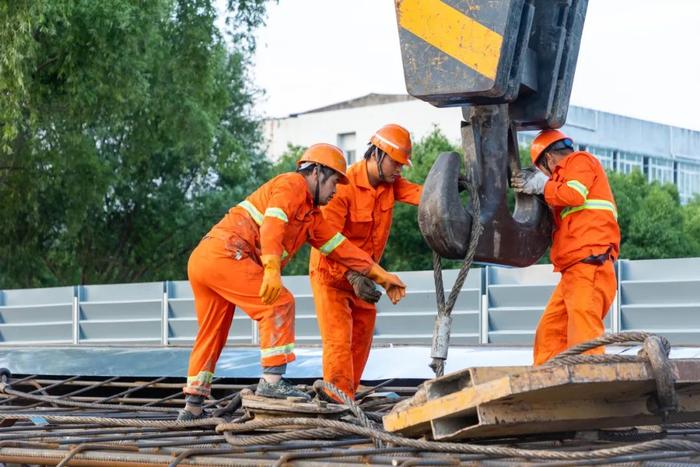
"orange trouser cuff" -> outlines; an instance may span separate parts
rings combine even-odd
[[[187,376],[187,384],[183,390],[184,394],[197,395],[205,397],[209,396],[211,392],[211,384],[214,374],[208,371],[200,371],[197,375]]]

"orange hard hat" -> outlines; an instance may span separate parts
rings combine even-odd
[[[570,146],[573,148],[573,141],[565,134],[559,130],[548,129],[540,132],[534,139],[531,145],[530,154],[532,164],[535,165],[537,161],[542,154],[549,146],[558,141],[564,140],[568,140]]]
[[[339,174],[338,184],[348,184],[346,172],[347,165],[343,151],[339,148],[333,145],[325,143],[318,143],[307,148],[297,162],[297,168],[304,163],[312,163],[331,168]]]
[[[412,150],[412,145],[409,132],[401,126],[396,124],[387,124],[378,130],[370,139],[370,143],[383,151],[391,157],[394,161],[411,166],[412,164],[410,159]]]

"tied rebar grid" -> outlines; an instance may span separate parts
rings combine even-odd
[[[239,392],[249,386],[221,378],[214,382],[212,396],[205,405],[210,417],[190,422],[176,422],[177,410],[183,406],[182,378],[90,378],[74,376],[63,378],[24,375],[12,377],[0,385],[0,462],[36,465],[92,465],[96,466],[183,465],[229,466],[236,465],[381,465],[404,466],[439,465],[607,465],[615,463],[630,465],[652,465],[656,462],[698,462],[700,450],[700,424],[676,425],[649,431],[616,431],[606,436],[600,431],[594,440],[570,435],[548,435],[485,441],[478,443],[441,443],[407,438],[384,432],[380,417],[390,411],[396,403],[411,396],[416,388],[385,385],[381,390],[399,395],[368,397],[356,402],[346,416],[339,420],[293,418],[252,420],[241,409]],[[326,387],[327,392],[333,393],[333,387]]]

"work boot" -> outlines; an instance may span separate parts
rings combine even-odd
[[[209,415],[203,410],[199,415],[195,415],[195,414],[185,409],[179,409],[178,414],[177,421],[182,421],[186,422],[205,418]]]
[[[185,398],[186,403],[185,408],[181,409],[178,413],[177,421],[190,421],[200,419],[207,417],[207,413],[203,409],[205,398],[204,396],[192,394],[188,394]],[[197,409],[199,409],[200,413],[196,414],[189,410],[187,410],[191,407]]]
[[[286,399],[290,397],[302,398],[306,401],[310,401],[311,399],[309,395],[298,389],[287,380],[283,378],[278,382],[273,384],[269,383],[263,378],[261,378],[255,393],[258,396],[277,399]]]

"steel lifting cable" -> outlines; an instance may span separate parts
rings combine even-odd
[[[441,256],[433,251],[433,267],[437,306],[438,310],[434,328],[431,355],[432,360],[429,366],[438,378],[444,374],[444,369],[449,343],[452,318],[451,313],[455,305],[460,292],[470,270],[483,227],[480,223],[480,202],[476,184],[468,180],[466,186],[469,192],[472,214],[472,220],[470,236],[470,241],[465,258],[446,302],[443,282]]]
[[[316,380],[313,385],[314,390],[318,393],[322,390],[326,390],[328,391],[340,399],[352,412],[363,427],[371,429],[378,428],[376,424],[371,421],[355,401],[353,398],[351,398],[333,384],[322,380]],[[383,448],[384,446],[381,440],[374,439],[375,447],[378,448]]]
[[[174,428],[187,428],[196,427],[215,426],[226,421],[224,418],[205,418],[188,421],[162,420],[147,420],[135,418],[128,419],[124,418],[86,416],[72,415],[74,416],[42,414],[41,412],[34,411],[30,413],[0,412],[0,419],[32,420],[37,419],[42,419],[48,422],[63,423],[90,423],[114,426],[145,427]]]
[[[387,432],[381,427],[370,422],[357,404],[329,383],[317,382],[314,386],[317,390],[322,388],[337,396],[352,410],[357,420],[365,426],[341,421],[303,418],[287,418],[271,420],[252,421],[244,423],[229,423],[222,419],[205,419],[188,422],[180,422],[161,420],[120,419],[115,418],[45,415],[45,420],[56,422],[92,422],[128,426],[153,426],[173,428],[216,426],[216,431],[222,434],[229,444],[236,447],[251,446],[303,439],[309,437],[314,439],[339,437],[345,435],[360,435],[371,440],[407,448],[448,453],[485,455],[490,457],[556,460],[584,460],[608,458],[644,453],[660,449],[674,451],[664,455],[677,454],[700,453],[700,443],[686,440],[657,440],[629,445],[593,450],[567,451],[515,448],[463,443],[437,442],[410,439],[397,434]],[[659,336],[629,335],[606,336],[597,340],[599,345],[607,343],[619,342]],[[242,434],[267,429],[285,430],[281,432],[247,436]],[[2,413],[0,416],[23,418],[31,418],[39,414]],[[311,428],[300,430],[299,426]],[[590,343],[585,348],[590,348]]]
[[[146,420],[135,418],[122,418],[74,415],[61,415],[43,414],[39,411],[34,411],[30,413],[0,412],[0,419],[26,419],[30,420],[36,417],[40,417],[49,422],[66,423],[88,423],[105,424],[116,426],[154,427],[165,428],[183,428],[215,426],[227,421],[223,418],[212,417],[188,421],[160,420]],[[348,407],[355,416],[361,426],[375,430],[378,426],[370,420],[357,403],[346,395],[333,384],[319,380],[314,383],[314,389],[318,391],[324,389],[341,399]],[[12,391],[13,395],[23,398],[26,394],[19,391]],[[110,406],[111,409],[118,409],[126,406]],[[0,385],[5,384],[7,389],[7,383],[0,383]],[[96,404],[88,404],[93,406]]]
[[[233,433],[243,433],[263,429],[294,425],[301,426],[330,428],[344,433],[364,436],[397,446],[409,447],[427,451],[439,451],[449,453],[482,454],[491,456],[554,460],[579,460],[605,458],[644,452],[659,449],[690,451],[700,453],[700,442],[681,440],[656,440],[630,445],[598,449],[575,451],[556,451],[537,449],[512,448],[508,447],[465,443],[439,442],[411,439],[376,428],[372,429],[337,420],[298,418],[281,418],[267,420],[253,421],[240,424],[224,423],[217,426],[216,431],[224,434],[228,442],[236,447],[247,444]]]

